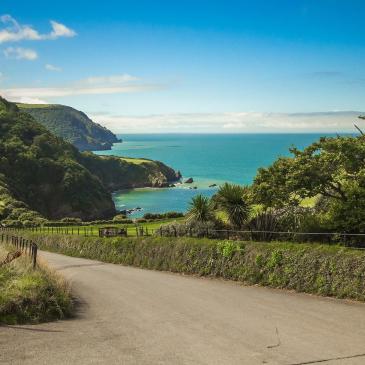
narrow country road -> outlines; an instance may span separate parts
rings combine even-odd
[[[74,294],[80,299],[77,317],[70,320],[31,326],[0,326],[0,364],[139,364],[207,364],[212,365],[237,364],[241,365],[272,364],[292,365],[297,364],[365,364],[365,305],[361,304],[257,287],[246,287],[234,282],[184,276],[162,272],[150,271],[42,252],[41,256],[72,282]]]

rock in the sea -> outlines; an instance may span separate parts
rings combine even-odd
[[[216,187],[218,185],[214,183],[214,184],[209,185],[209,188],[214,187]]]
[[[191,178],[193,177],[189,178],[186,180],[185,181],[186,184],[190,184],[194,182],[193,178]]]

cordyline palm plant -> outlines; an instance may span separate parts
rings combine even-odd
[[[214,217],[212,206],[210,199],[200,194],[194,197],[193,197],[191,202],[190,203],[190,210],[189,210],[187,215],[188,221],[193,222],[198,222],[205,223],[211,221]]]
[[[240,229],[248,219],[250,211],[250,207],[244,198],[245,188],[238,185],[226,183],[222,185],[216,194],[213,199],[215,207],[225,212],[227,216],[229,223],[236,229]]]

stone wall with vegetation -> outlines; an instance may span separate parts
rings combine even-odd
[[[152,237],[140,238],[122,238],[108,239],[73,236],[51,235],[33,235],[33,239],[37,241],[42,249],[74,256],[100,260],[106,262],[128,265],[149,269],[216,277],[239,281],[249,285],[256,284],[278,288],[282,288],[320,295],[354,299],[365,301],[365,252],[342,247],[311,244],[235,242],[181,237],[181,238]]]

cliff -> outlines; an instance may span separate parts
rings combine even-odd
[[[119,141],[117,137],[108,129],[92,121],[86,114],[71,107],[62,105],[45,105],[41,104],[37,105],[31,104],[17,104],[20,109],[25,112],[30,114],[33,118],[46,127],[50,131],[57,136],[71,143],[81,151],[102,150],[107,150],[111,149],[112,144]]]
[[[74,146],[53,134],[37,121],[28,113],[24,113],[14,104],[0,98],[0,220],[31,220],[42,216],[51,219],[58,219],[64,217],[77,217],[87,220],[111,217],[117,213],[111,195],[111,191],[123,188],[129,188],[145,186],[166,186],[171,181],[175,181],[178,177],[174,170],[159,162],[144,160],[140,163],[136,161],[114,157],[100,157],[90,153],[78,151]]]

